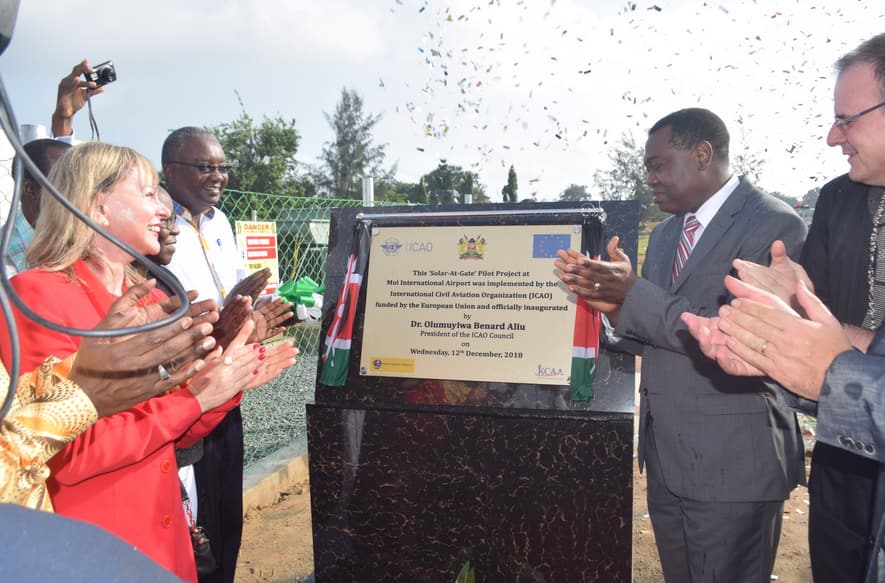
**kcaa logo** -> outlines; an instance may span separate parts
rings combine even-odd
[[[559,368],[551,367],[545,367],[538,363],[537,370],[535,376],[544,378],[555,377],[563,377],[564,375],[563,369]]]
[[[380,246],[383,252],[387,255],[396,255],[403,246],[399,240],[395,238],[389,238],[382,242]]]

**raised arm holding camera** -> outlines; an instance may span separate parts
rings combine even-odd
[[[90,97],[103,93],[106,82],[101,81],[109,78],[106,73],[102,75],[97,74],[97,69],[90,66],[87,59],[85,59],[73,67],[71,73],[59,81],[56,108],[52,116],[51,131],[55,138],[73,138],[73,116],[86,105]],[[111,81],[117,79],[111,63],[111,70],[113,74]]]

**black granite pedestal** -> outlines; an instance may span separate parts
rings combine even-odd
[[[316,581],[367,581],[451,582],[467,560],[475,569],[477,581],[526,582],[630,581],[632,418],[622,414],[552,416],[545,413],[377,410],[359,410],[330,405],[311,405],[308,410]]]
[[[571,402],[568,387],[360,376],[354,365],[345,387],[317,386],[316,403],[307,408],[315,576],[317,582],[452,582],[465,563],[471,563],[477,582],[629,582],[631,578],[631,548],[634,358],[603,349],[598,357],[592,402]],[[349,232],[354,220],[354,210],[333,213],[328,270],[326,302],[334,302],[350,246]],[[607,203],[608,231],[614,229],[634,261],[638,204]],[[352,361],[358,362],[362,329],[355,329]]]

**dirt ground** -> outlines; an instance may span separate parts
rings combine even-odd
[[[240,583],[301,583],[307,580],[313,572],[313,555],[311,532],[309,486],[305,483],[298,485],[282,495],[279,503],[252,511],[246,518],[236,581]],[[780,583],[808,583],[811,579],[807,547],[808,504],[807,489],[800,487],[795,490],[785,506],[783,531],[773,574]],[[633,554],[633,582],[638,583],[653,583],[662,581],[660,566],[645,502],[645,477],[634,471]]]

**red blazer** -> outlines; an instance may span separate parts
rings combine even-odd
[[[154,560],[180,577],[192,581],[197,580],[194,558],[183,510],[174,452],[176,444],[186,448],[210,432],[242,398],[242,393],[227,403],[202,415],[196,400],[189,391],[180,390],[142,402],[126,411],[100,419],[51,460],[48,487],[56,512],[100,526],[134,545]],[[65,273],[31,269],[12,278],[12,286],[30,308],[51,321],[75,328],[93,328],[100,320],[117,297],[107,292],[81,260],[74,265],[76,277],[72,280]],[[33,370],[50,355],[62,358],[77,350],[81,337],[62,334],[36,324],[14,309],[20,339],[22,370]],[[6,364],[10,356],[9,339],[4,329],[0,334],[0,354]],[[149,301],[157,302],[166,296],[154,289]]]

